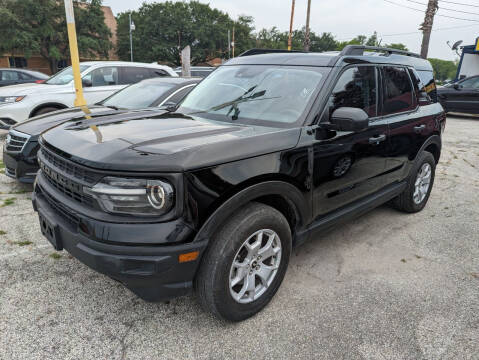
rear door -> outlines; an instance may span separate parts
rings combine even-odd
[[[332,211],[376,192],[386,185],[385,178],[385,172],[388,129],[387,121],[379,116],[380,87],[378,70],[376,66],[368,65],[355,65],[344,69],[337,79],[321,118],[321,122],[329,122],[331,115],[337,108],[344,107],[362,108],[370,117],[368,129],[356,132],[334,131],[327,131],[316,140],[313,146],[314,156],[313,183],[313,209],[316,219]]]
[[[388,122],[390,133],[388,144],[386,167],[388,182],[401,181],[407,176],[411,165],[423,143],[433,133],[435,117],[437,111],[426,91],[416,71],[410,68],[399,66],[382,66],[381,73],[383,88],[383,98],[381,114]]]
[[[92,85],[88,87],[84,87],[84,96],[88,104],[94,104],[101,101],[115,92],[125,87],[125,85],[120,85],[119,78],[119,68],[115,66],[107,66],[105,67],[97,68],[84,75],[82,79],[86,80]]]

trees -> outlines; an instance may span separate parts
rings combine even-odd
[[[455,78],[457,71],[458,66],[457,62],[442,60],[441,59],[429,58],[428,60],[430,61],[433,67],[436,79],[440,81],[450,80]]]
[[[214,57],[227,57],[228,45],[228,30],[235,28],[237,54],[251,47],[252,43],[251,36],[253,18],[245,16],[240,16],[237,21],[233,21],[227,14],[197,1],[185,2],[175,2],[167,1],[162,3],[143,4],[139,10],[131,13],[136,29],[133,35],[134,56],[136,60],[149,62],[160,61],[180,65],[180,50],[189,44],[191,48],[191,59],[193,63],[201,62]],[[129,59],[130,53],[128,34],[128,13],[120,13],[118,17],[118,54],[121,59],[125,60]]]
[[[0,25],[0,30],[2,37],[0,44],[0,53],[23,53],[26,58],[30,57],[34,54],[39,54],[49,62],[51,73],[56,72],[59,60],[69,58],[69,46],[63,1],[49,0],[24,0],[20,1],[10,0],[3,0],[0,7],[0,17],[2,21]],[[107,57],[112,45],[110,41],[111,33],[105,23],[103,12],[101,8],[102,0],[84,0],[74,3],[78,43],[80,55],[87,57]]]

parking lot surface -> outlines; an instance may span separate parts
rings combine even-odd
[[[443,151],[431,197],[425,210],[415,215],[402,214],[387,206],[383,206],[294,250],[285,280],[271,304],[261,313],[249,320],[235,324],[221,322],[202,311],[193,296],[156,304],[144,302],[114,281],[91,270],[65,252],[57,253],[41,235],[36,215],[31,207],[31,187],[22,186],[0,174],[0,359],[314,359],[479,359],[479,118],[449,117],[444,138]]]

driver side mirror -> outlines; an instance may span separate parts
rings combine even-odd
[[[92,82],[91,80],[87,78],[83,78],[82,81],[82,86],[85,87],[92,87]]]
[[[163,104],[159,107],[162,110],[166,110],[170,112],[174,112],[176,110],[177,104],[177,103],[170,101],[167,102]]]
[[[340,107],[333,112],[331,116],[330,123],[334,125],[340,131],[359,131],[367,129],[369,125],[369,117],[367,113],[362,109],[358,108],[346,107]]]
[[[453,86],[453,88],[457,90],[462,89],[462,85],[461,85],[457,83],[456,82]]]

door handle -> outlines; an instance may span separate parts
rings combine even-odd
[[[415,133],[419,134],[423,132],[422,131],[426,128],[426,125],[422,124],[424,125],[416,126],[413,128]]]
[[[380,134],[382,135],[379,135],[369,138],[369,144],[376,145],[377,145],[382,142],[386,140],[386,135],[384,134]]]

